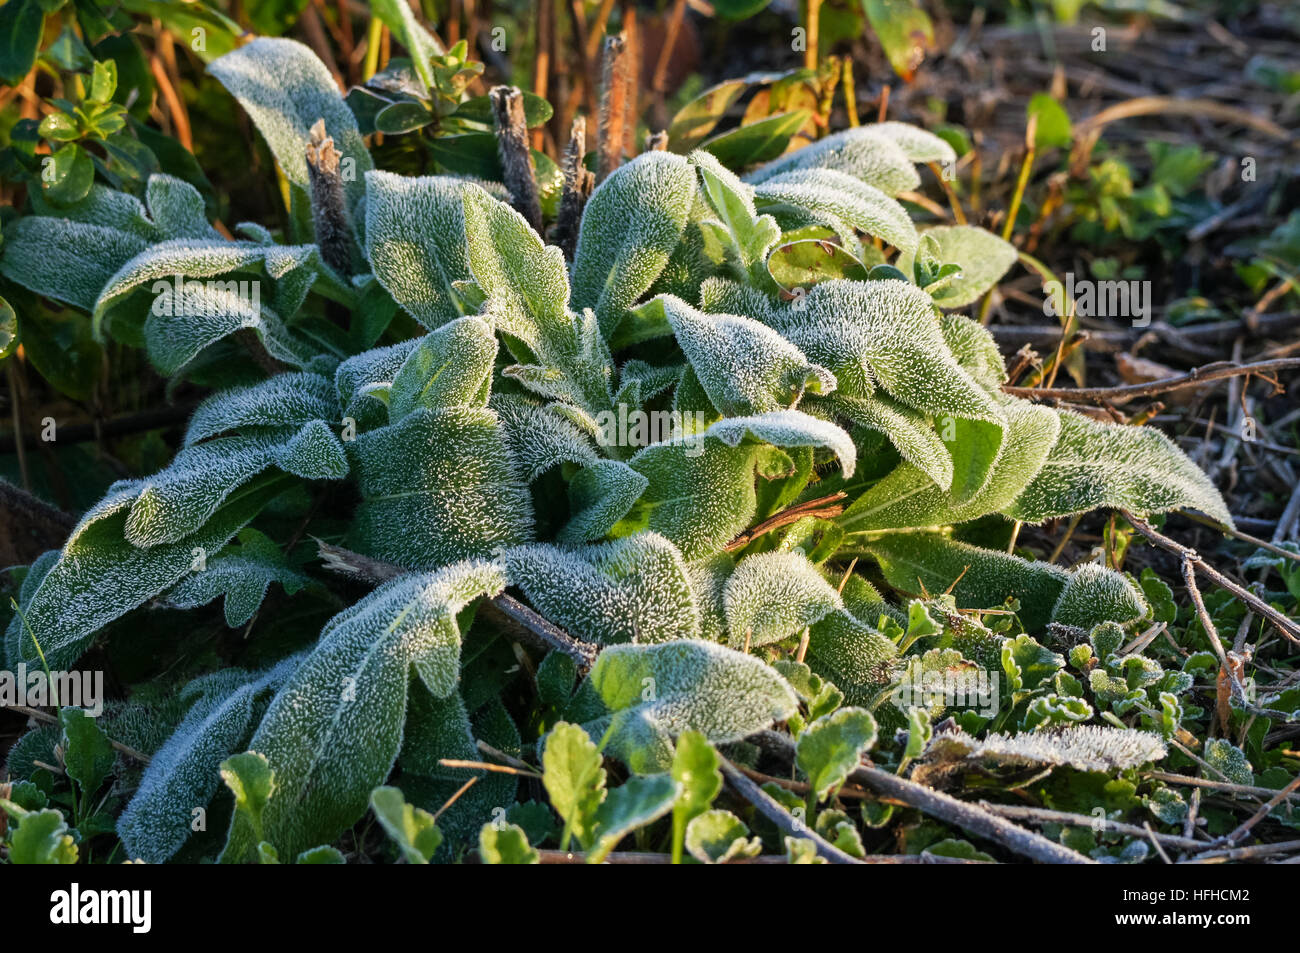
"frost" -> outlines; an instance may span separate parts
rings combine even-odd
[[[828,393],[835,388],[835,378],[829,371],[810,362],[796,347],[770,328],[749,318],[723,314],[706,315],[673,296],[663,295],[641,307],[640,313],[655,311],[663,314],[671,325],[678,343],[714,406],[726,415],[760,414],[794,407],[806,391],[816,394]]]
[[[773,552],[752,555],[740,561],[723,589],[723,604],[731,648],[740,648],[747,644],[759,646],[784,639],[797,633],[821,619],[829,613],[844,608],[840,596],[804,556],[790,552]]]
[[[359,428],[366,429],[363,425],[373,426],[387,422],[387,411],[383,403],[367,396],[369,385],[391,383],[413,349],[419,345],[419,339],[412,339],[391,346],[373,349],[343,361],[335,371],[335,385],[345,415],[357,419]]]
[[[1062,422],[1060,436],[1039,472],[1005,513],[1013,518],[1034,523],[1104,507],[1129,509],[1141,515],[1185,507],[1195,508],[1228,526],[1234,525],[1231,514],[1214,484],[1185,454],[1160,432],[1147,427],[1100,424],[1071,411],[1057,410]]]
[[[393,580],[333,618],[323,629],[319,642],[275,696],[248,746],[265,756],[278,782],[263,816],[265,837],[283,853],[293,853],[333,840],[363,813],[371,790],[385,781],[399,753],[407,708],[407,685],[413,672],[436,698],[453,693],[459,677],[460,637],[456,614],[474,598],[499,594],[506,581],[491,562],[460,562],[437,573],[408,575]],[[238,863],[255,848],[248,833],[233,826],[222,860]]]
[[[47,217],[23,217],[5,230],[0,269],[6,278],[31,291],[87,311],[92,310],[104,286],[121,267],[149,246],[149,242],[137,235],[117,228]]]
[[[990,331],[972,319],[961,314],[947,313],[941,319],[940,324],[945,343],[961,366],[982,386],[991,391],[999,390],[1006,378],[1005,362],[995,339]]]
[[[498,415],[506,445],[524,480],[531,483],[550,469],[563,463],[591,466],[601,462],[591,442],[590,437],[554,406],[542,406],[524,397],[513,395],[497,395],[490,404]]]
[[[258,477],[229,495],[199,531],[179,541],[142,549],[125,540],[126,514],[143,487],[139,480],[114,483],[106,497],[85,514],[65,544],[57,562],[42,579],[24,613],[51,669],[70,668],[93,636],[102,627],[164,591],[192,569],[196,552],[217,552],[284,487],[283,479]],[[42,666],[41,659],[15,614],[6,637],[7,665],[25,661],[31,668]]]
[[[653,646],[612,646],[601,653],[591,671],[590,682],[612,715],[609,749],[637,771],[666,770],[672,759],[670,736],[697,730],[715,745],[737,741],[795,713],[798,701],[789,685],[766,663],[713,643],[685,640]]]
[[[1013,766],[1069,766],[1077,770],[1113,773],[1163,759],[1167,753],[1164,742],[1158,735],[1145,731],[1089,725],[1054,728],[1011,736],[992,731],[981,741],[961,731],[936,733],[923,756],[931,762],[984,761]]]
[[[459,406],[433,411],[421,406],[396,423],[358,436],[347,448],[363,498],[354,515],[350,539],[352,547],[368,555],[414,569],[433,569],[466,557],[491,555],[497,548],[530,541],[534,529],[531,498],[503,444],[500,425],[493,411]]]
[[[1073,571],[1053,610],[1053,622],[1088,630],[1102,622],[1110,621],[1125,623],[1140,620],[1148,614],[1149,607],[1142,595],[1126,576],[1096,563],[1084,563]]]
[[[592,193],[584,212],[573,264],[573,307],[594,310],[603,336],[610,339],[628,309],[653,285],[680,240],[695,193],[696,181],[695,170],[683,158],[666,152],[647,152],[617,169]]]
[[[735,859],[757,856],[763,847],[759,838],[749,838],[749,829],[741,820],[729,811],[721,810],[708,810],[692,819],[687,826],[685,834],[685,848],[696,860],[706,864],[720,864]]]
[[[221,240],[221,235],[208,221],[203,197],[190,183],[163,173],[149,176],[146,188],[146,199],[151,217],[161,235],[167,239]]]
[[[649,479],[622,461],[603,460],[592,463],[576,474],[569,484],[568,491],[571,514],[570,520],[557,534],[558,541],[565,543],[590,542],[604,537],[628,512],[649,486]]]
[[[757,284],[764,284],[762,268],[770,251],[780,239],[781,230],[771,215],[760,215],[756,209],[752,188],[742,182],[710,153],[698,149],[688,159],[695,166],[700,180],[699,198],[711,214],[706,218],[693,217],[701,234],[721,246],[724,263],[742,280],[753,280]]]
[[[452,406],[486,406],[490,389],[492,372],[498,346],[490,326],[479,317],[462,317],[449,322],[422,338],[406,358],[393,380],[389,400],[390,420],[397,422],[418,407],[434,410]]]
[[[425,326],[432,329],[471,310],[453,284],[471,277],[466,247],[463,196],[466,182],[447,176],[406,177],[380,171],[366,173],[366,254],[378,280],[400,305]]]
[[[961,265],[962,273],[935,295],[935,300],[944,308],[953,309],[965,306],[984,296],[1018,260],[1018,252],[1012,244],[975,225],[934,226],[923,232],[916,258],[931,258],[941,264]],[[898,265],[904,272],[910,274],[912,256],[905,256]]]
[[[298,427],[314,420],[337,421],[340,415],[334,387],[327,377],[309,373],[282,373],[248,387],[219,391],[200,403],[189,421],[184,440],[187,447],[229,431],[260,427]]]
[[[352,113],[343,100],[327,68],[307,46],[289,39],[260,37],[210,63],[207,69],[226,87],[250,115],[289,181],[301,189],[310,190],[305,153],[312,125],[323,118],[327,134],[356,174],[345,184],[350,206],[355,207],[365,193],[362,174],[373,166]]]
[[[699,617],[686,566],[679,551],[666,539],[654,533],[644,533],[611,542],[571,549],[542,544],[507,549],[502,557],[510,583],[521,588],[532,604],[544,615],[580,638],[601,644],[662,642],[699,637]]]
[[[760,167],[744,179],[751,184],[760,184],[782,173],[806,169],[831,169],[845,173],[874,187],[891,196],[920,187],[920,177],[913,166],[913,161],[897,141],[898,137],[892,130],[876,131],[876,127],[868,125],[849,129],[825,137],[803,148],[787,154]]]
[[[117,829],[129,858],[160,864],[171,858],[190,836],[194,809],[207,809],[219,785],[218,766],[229,756],[241,750],[262,696],[279,687],[302,659],[294,655],[264,673],[247,675],[236,670],[227,671],[219,683],[206,678],[194,681],[182,691],[182,697],[198,696],[171,737],[152,755],[134,795],[118,820]]]
[[[28,196],[34,213],[39,216],[85,223],[113,229],[135,235],[151,243],[164,238],[149,217],[143,204],[133,195],[110,188],[100,183],[95,183],[83,199],[71,205],[52,207],[37,190]]]
[[[279,582],[287,595],[292,595],[309,583],[309,579],[291,567],[273,541],[259,531],[249,528],[239,534],[239,546],[227,547],[207,562],[206,568],[183,579],[164,597],[167,604],[177,609],[196,608],[224,595],[224,614],[227,625],[232,628],[240,627],[249,621],[260,606],[272,582]]]
[[[835,454],[846,477],[852,476],[856,463],[856,452],[850,436],[836,425],[796,410],[782,410],[758,415],[725,418],[710,426],[704,436],[718,439],[728,446],[735,447],[748,437],[779,447],[819,447],[829,449]]]
[[[902,205],[879,189],[834,169],[800,169],[772,176],[756,187],[756,199],[762,211],[775,215],[791,210],[801,210],[833,227],[838,233],[852,235],[852,229],[880,238],[906,255],[915,251],[919,239],[914,225]],[[850,250],[857,246],[855,238]]]
[[[871,134],[892,141],[902,150],[909,160],[915,163],[946,163],[955,162],[957,157],[950,144],[937,135],[913,125],[895,121],[887,121],[863,127]]]

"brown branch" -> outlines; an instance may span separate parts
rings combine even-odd
[[[1025,820],[1037,823],[1056,823],[1089,829],[1097,820],[1092,817],[1061,811],[1018,805],[993,804],[982,800],[980,805],[987,810],[1004,818]],[[1163,845],[1186,850],[1207,850],[1218,842],[1200,841],[1191,838],[1148,831],[1145,827],[1106,819],[1106,830],[1130,836],[1146,837],[1151,836]]]
[[[1297,777],[1285,787],[1279,791],[1252,816],[1227,835],[1225,839],[1228,844],[1235,844],[1244,838],[1254,826],[1264,819],[1275,808],[1285,800],[1300,787],[1300,777]]]
[[[727,759],[719,755],[719,766],[729,784],[785,835],[812,840],[818,855],[832,864],[858,864],[863,863],[831,844],[802,822],[798,821],[775,800]]]
[[[28,716],[38,721],[55,725],[61,724],[58,717],[37,709],[22,705],[6,705],[5,708]],[[107,739],[114,749],[138,762],[146,765],[150,763],[151,757],[131,747],[111,739]]]
[[[1273,608],[1257,596],[1231,580],[1208,563],[1193,549],[1180,544],[1156,530],[1143,520],[1125,510],[1120,510],[1121,515],[1127,520],[1148,540],[1169,552],[1182,558],[1204,576],[1219,586],[1231,592],[1258,614],[1266,618],[1291,641],[1300,644],[1300,626]]]
[[[750,529],[743,532],[723,548],[728,552],[735,552],[766,533],[809,516],[830,519],[840,515],[843,511],[843,506],[838,502],[846,497],[846,493],[841,491],[827,496],[793,505],[760,522]]]
[[[535,231],[541,232],[542,216],[536,181],[535,168],[527,136],[527,127],[522,93],[517,87],[497,86],[489,92],[503,173],[504,183],[510,196],[511,204],[528,222]]]
[[[1149,396],[1202,385],[1210,382],[1246,375],[1265,374],[1277,371],[1300,368],[1300,358],[1286,358],[1241,365],[1230,361],[1222,361],[1196,368],[1185,374],[1150,382],[1110,387],[1080,388],[1044,388],[1005,386],[1001,389],[1010,395],[1028,398],[1097,401],[1127,399],[1132,397]]]

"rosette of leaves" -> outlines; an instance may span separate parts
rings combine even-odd
[[[579,842],[604,852],[621,833],[673,809],[675,739],[688,731],[723,745],[785,721],[804,726],[839,706],[879,706],[903,656],[945,639],[991,665],[1006,656],[1031,691],[1050,676],[1024,659],[1030,646],[984,629],[978,640],[887,599],[948,592],[956,608],[991,608],[1018,598],[1024,629],[1135,622],[1148,608],[1127,578],[1097,568],[1066,571],[954,541],[952,527],[991,515],[1032,522],[1109,506],[1149,513],[1185,506],[1231,520],[1210,480],[1156,430],[1106,425],[1001,394],[1005,367],[990,334],[950,306],[986,293],[1010,264],[1004,242],[979,229],[919,234],[892,195],[915,186],[915,163],[942,159],[948,146],[925,131],[889,123],[828,137],[740,177],[709,153],[640,155],[608,176],[587,201],[572,262],[530,227],[497,185],[447,176],[407,177],[375,169],[358,118],[310,51],[291,40],[256,40],[211,65],[251,115],[285,173],[294,202],[319,203],[304,157],[322,123],[341,159],[337,217],[350,227],[317,235],[305,214],[284,234],[247,222],[233,242],[214,232],[193,189],[155,175],[143,201],[101,185],[63,209],[35,205],[7,229],[0,268],[9,280],[92,314],[99,333],[145,349],[163,374],[213,387],[170,465],[151,477],[121,482],[85,514],[62,549],[32,566],[4,642],[6,665],[70,667],[111,622],[152,602],[197,606],[224,595],[228,621],[249,619],[273,580],[290,593],[308,588],[305,567],[280,562],[268,515],[287,491],[347,481],[349,501],[328,523],[334,538],[381,568],[387,583],[335,615],[304,655],[197,697],[119,822],[134,854],[165,859],[183,846],[186,831],[148,806],[177,790],[201,808],[216,792],[216,764],[250,747],[277,778],[253,828],[236,819],[222,859],[255,860],[264,841],[289,857],[339,838],[396,772],[412,809],[436,812],[464,781],[441,762],[477,760],[479,742],[522,754],[525,740],[599,765],[585,746],[546,733],[557,720],[517,725],[501,700],[522,669],[493,616],[478,609],[510,587],[599,658],[587,673],[554,654],[537,663],[545,709],[587,729],[590,744],[647,776],[602,809],[603,783],[555,805]],[[518,792],[512,775],[479,781],[442,819],[442,856],[466,846]],[[1032,718],[1055,723],[1081,711],[1055,683]],[[845,510],[788,521],[769,517],[842,491]],[[159,309],[153,283],[178,275],[185,308]],[[887,593],[847,568],[861,555],[876,561]],[[743,831],[717,823],[690,843],[712,858],[716,838]],[[768,664],[804,641],[803,668]],[[806,240],[798,267],[777,252]],[[258,302],[239,295],[239,280],[259,282]]]

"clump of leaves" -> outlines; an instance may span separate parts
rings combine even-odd
[[[362,133],[419,109],[441,122],[473,121],[449,60],[428,60],[386,106],[359,119],[306,46],[261,38],[214,62],[211,70],[245,106],[285,173],[293,200],[347,227],[290,241],[254,222],[229,241],[210,227],[195,189],[161,174],[149,179],[144,202],[98,183],[72,205],[37,204],[6,231],[0,270],[12,282],[92,314],[97,335],[143,349],[162,374],[212,385],[171,464],[149,478],[119,481],[80,521],[63,548],[32,565],[3,645],[7,666],[69,668],[115,621],[152,603],[194,608],[222,597],[230,626],[251,620],[274,581],[288,602],[321,597],[321,572],[281,553],[275,518],[305,488],[339,509],[305,513],[302,527],[330,538],[331,564],[381,585],[335,615],[301,654],[267,647],[262,668],[212,671],[180,694],[185,710],[138,779],[126,778],[117,829],[129,855],[162,862],[194,849],[227,862],[338,860],[328,849],[371,810],[400,858],[417,863],[477,848],[485,861],[531,863],[545,841],[601,860],[631,833],[651,845],[659,829],[675,856],[713,863],[787,845],[782,832],[716,808],[719,749],[743,762],[747,738],[778,725],[797,737],[794,762],[810,789],[793,807],[817,814],[874,744],[892,750],[886,727],[910,726],[899,765],[923,757],[935,709],[884,703],[907,674],[977,669],[1006,675],[1000,728],[1027,731],[1085,720],[1117,690],[1164,731],[1160,701],[1177,687],[1100,651],[1087,690],[1037,638],[1049,627],[1132,626],[1150,613],[1141,591],[1121,574],[1091,565],[1068,571],[957,541],[961,526],[986,517],[1036,522],[1110,506],[1151,514],[1188,506],[1231,523],[1216,488],[1173,443],[1151,428],[1109,425],[1003,394],[1004,364],[989,332],[956,310],[993,288],[1016,256],[1007,243],[975,226],[917,230],[895,196],[919,183],[916,164],[951,161],[951,147],[926,131],[890,122],[847,130],[739,175],[710,153],[645,153],[610,174],[586,202],[573,261],[533,230],[497,184],[447,176],[410,178],[375,169]],[[1011,742],[948,737],[944,750],[1092,771],[1162,754],[1155,734],[1111,757],[1081,755],[1092,735]],[[538,763],[550,804],[518,803],[516,775],[491,773],[459,792],[486,750],[515,764]],[[861,835],[846,814],[829,805],[803,827],[850,856],[863,853]],[[30,849],[67,857],[60,826],[34,808],[10,808]],[[305,156],[323,150],[321,128],[338,154],[339,188],[323,190]],[[195,810],[231,816],[223,844],[194,837]],[[1018,627],[994,632],[967,611],[1013,606]],[[514,617],[550,654],[518,647]],[[425,332],[405,336],[399,308]],[[793,835],[791,857],[813,857]]]

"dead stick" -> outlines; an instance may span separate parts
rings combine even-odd
[[[523,94],[517,87],[496,86],[489,93],[498,140],[498,149],[503,171],[503,179],[511,200],[511,206],[524,217],[532,228],[540,233],[542,226],[542,216],[536,181],[534,162],[528,143]]]
[[[720,757],[720,767],[728,783],[786,836],[804,838],[812,841],[819,856],[831,863],[840,864],[857,864],[861,862],[828,842],[803,823],[798,821],[775,800],[724,757]]]
[[[629,55],[624,34],[605,37],[602,64],[602,84],[599,113],[596,184],[600,183],[622,163],[625,133],[624,129],[627,107]]]
[[[1210,382],[1244,375],[1261,374],[1300,367],[1300,358],[1286,358],[1240,365],[1230,361],[1222,361],[1196,368],[1185,374],[1150,382],[1110,387],[1084,388],[1040,388],[1004,386],[1003,391],[1014,396],[1029,398],[1070,400],[1111,400],[1140,396],[1148,396],[1202,385]]]

